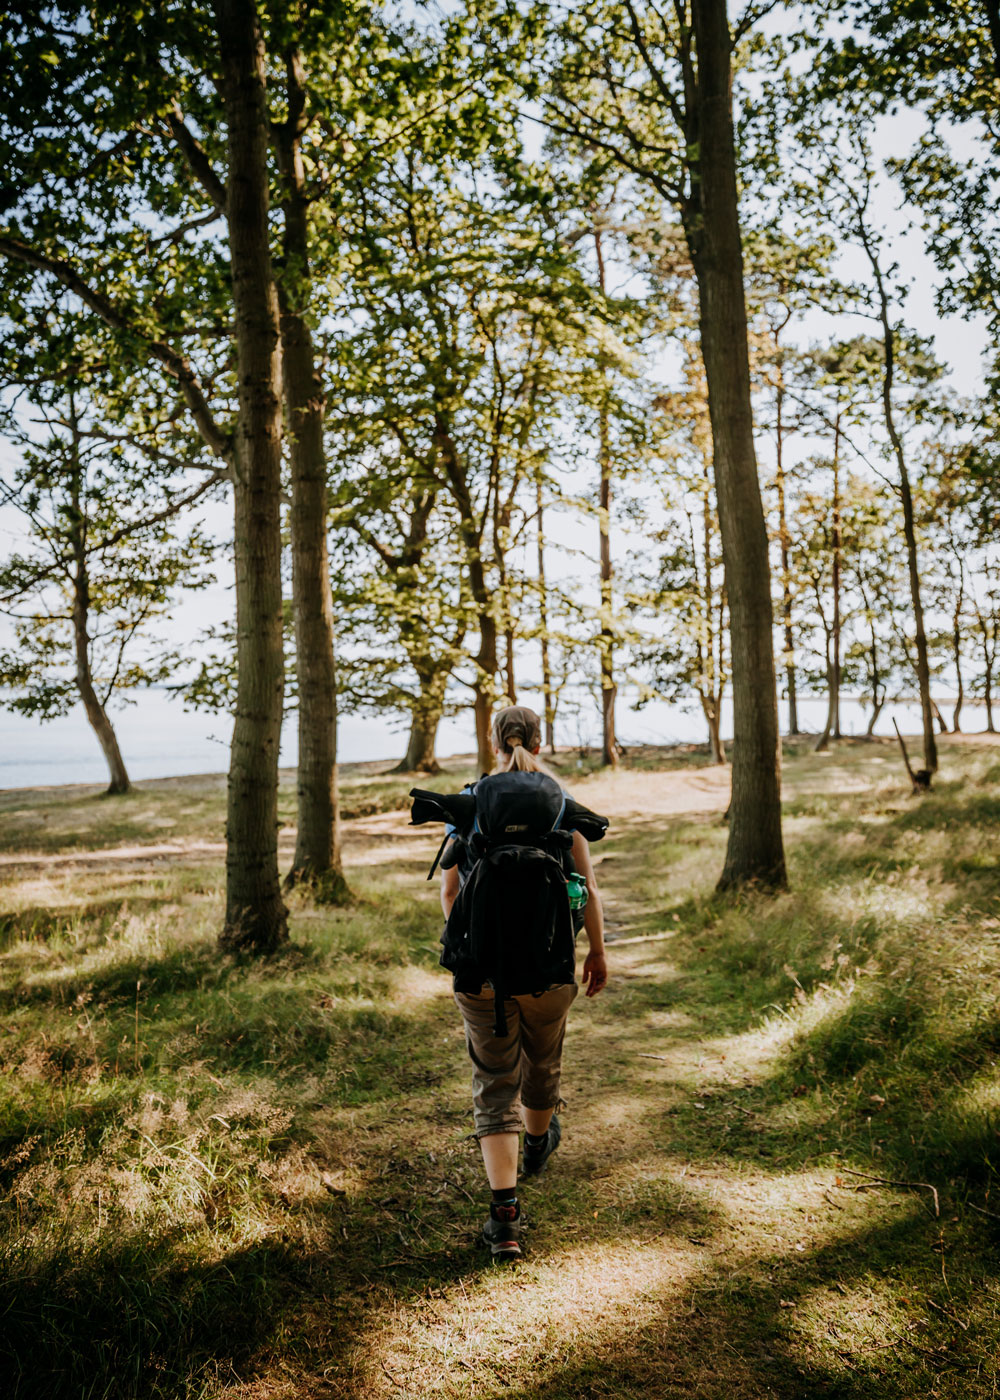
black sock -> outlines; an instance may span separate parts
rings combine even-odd
[[[496,1189],[491,1189],[492,1204],[517,1204],[517,1197],[516,1186],[510,1188]]]
[[[533,1147],[540,1147],[546,1142],[548,1134],[548,1129],[545,1133],[538,1135],[527,1132],[525,1134],[525,1142]]]

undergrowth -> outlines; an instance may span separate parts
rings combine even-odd
[[[565,1144],[541,1180],[524,1187],[530,1258],[515,1274],[489,1269],[472,1245],[486,1196],[469,1120],[468,1073],[458,1019],[437,960],[440,911],[425,875],[434,836],[355,844],[354,904],[333,910],[290,896],[292,945],[265,963],[220,955],[221,864],[205,850],[93,867],[7,866],[0,986],[0,1384],[11,1399],[297,1396],[664,1397],[978,1400],[996,1391],[1000,1012],[1000,877],[994,857],[1000,773],[989,748],[944,748],[945,779],[924,799],[908,797],[887,747],[857,744],[785,764],[791,892],[721,899],[713,892],[727,837],[719,815],[618,821],[597,856],[610,916],[644,940],[610,947],[610,991],[573,1009],[567,1043]],[[47,834],[6,834],[8,850],[105,849],[123,840],[197,842],[218,815],[221,790],[196,779],[146,785],[124,827],[96,835],[93,800],[50,790],[12,810],[47,814]],[[367,801],[396,802],[408,781],[376,775]],[[587,801],[584,768],[572,780]]]

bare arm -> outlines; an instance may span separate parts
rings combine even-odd
[[[582,980],[588,997],[596,995],[607,984],[607,971],[605,955],[603,909],[587,842],[579,832],[573,834],[572,856],[578,873],[584,877],[588,892],[588,900],[584,910],[584,927],[588,937],[589,951],[584,964]]]
[[[454,903],[458,895],[460,884],[457,866],[450,867],[441,871],[441,887],[440,892],[441,904],[445,919],[449,918]]]

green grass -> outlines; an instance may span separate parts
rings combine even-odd
[[[793,750],[784,767],[790,893],[721,899],[713,892],[727,838],[718,814],[619,817],[597,855],[610,918],[644,940],[612,948],[609,992],[573,1008],[566,1050],[564,1144],[544,1178],[525,1187],[530,1257],[517,1271],[491,1270],[472,1245],[485,1194],[470,1124],[464,1047],[447,980],[437,967],[438,904],[424,876],[436,839],[398,824],[395,840],[348,828],[346,852],[356,903],[340,910],[291,899],[292,946],[265,964],[219,954],[223,870],[211,842],[225,797],[218,779],[167,780],[118,803],[73,790],[2,795],[6,851],[106,855],[80,864],[28,860],[5,865],[0,990],[0,1385],[9,1398],[477,1397],[895,1400],[984,1400],[997,1390],[1000,1125],[1000,875],[995,858],[1000,772],[991,747],[943,745],[943,776],[927,798],[909,797],[890,746],[852,743],[824,758]],[[360,814],[397,809],[409,780],[369,772],[345,779],[346,806]],[[615,780],[590,776],[568,756],[573,792],[614,814]],[[648,753],[631,756],[657,795],[672,780]],[[115,857],[111,848],[168,841],[171,853]],[[668,763],[682,782],[688,755]]]

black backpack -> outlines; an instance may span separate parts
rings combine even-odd
[[[543,773],[514,770],[483,778],[472,791],[449,796],[413,789],[412,825],[444,820],[453,826],[453,845],[441,861],[443,868],[457,864],[465,877],[445,928],[441,964],[454,973],[456,991],[478,991],[486,979],[494,987],[495,1035],[507,1035],[504,997],[542,992],[553,985],[573,981],[575,974],[575,933],[565,877],[572,871],[572,832],[579,829],[589,841],[602,839],[609,822],[566,797],[555,780]]]

